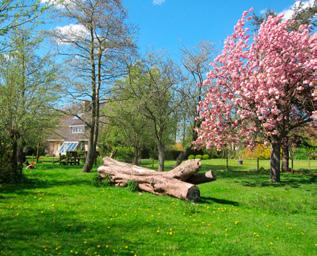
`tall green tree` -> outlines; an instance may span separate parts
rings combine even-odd
[[[112,138],[111,133],[115,133],[118,140],[115,144],[132,147],[134,151],[133,163],[138,166],[142,150],[146,148],[152,148],[155,143],[152,126],[150,120],[144,115],[140,111],[142,107],[139,103],[139,101],[136,101],[133,93],[131,93],[129,86],[129,78],[124,79],[116,82],[112,90],[112,97],[106,106],[105,110],[106,118],[108,121],[104,129],[105,137],[104,135],[106,141]]]
[[[54,124],[54,114],[52,110],[52,106],[56,99],[56,91],[59,86],[55,83],[57,70],[51,61],[49,56],[43,56],[39,57],[36,53],[41,41],[39,38],[33,38],[29,30],[16,29],[12,34],[10,43],[13,50],[9,53],[1,57],[0,62],[0,124],[1,150],[6,150],[1,152],[1,161],[6,162],[3,166],[1,162],[0,180],[5,181],[16,181],[20,180],[22,176],[23,150],[24,146],[38,140],[41,134],[49,129]]]
[[[171,140],[176,140],[176,132],[178,120],[178,111],[182,104],[182,92],[180,86],[182,79],[181,73],[177,66],[169,59],[164,59],[158,56],[149,55],[146,59],[128,67],[129,73],[128,77],[129,91],[132,99],[137,105],[137,110],[150,122],[157,149],[159,162],[159,171],[164,171],[165,152],[167,143]]]

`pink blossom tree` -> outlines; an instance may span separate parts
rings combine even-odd
[[[226,39],[222,53],[211,64],[212,68],[202,86],[207,86],[209,90],[199,105],[201,126],[198,130],[198,138],[195,143],[207,147],[215,146],[220,149],[228,145],[243,143],[252,147],[261,139],[272,145],[271,158],[271,178],[273,182],[280,182],[280,150],[282,140],[294,129],[311,121],[315,107],[316,100],[313,93],[317,85],[316,81],[317,53],[317,33],[311,34],[307,25],[302,25],[297,31],[289,30],[292,20],[284,20],[282,15],[274,17],[270,16],[266,21],[261,24],[260,28],[252,39],[246,24],[250,20],[249,11],[245,11],[240,19],[234,27],[234,33]]]

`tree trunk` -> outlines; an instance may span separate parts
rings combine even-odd
[[[12,150],[10,162],[11,163],[10,178],[9,177],[10,182],[15,181],[13,182],[18,182],[21,180],[22,176],[22,169],[20,165],[19,164],[19,159],[18,155],[19,147],[19,143],[18,141],[20,136],[19,136],[18,132],[15,131],[11,131],[11,148]]]
[[[132,163],[135,165],[139,165],[140,153],[140,151],[138,147],[135,147],[134,150],[134,154]]]
[[[192,151],[191,147],[190,146],[186,148],[184,152],[183,150],[178,156],[176,160],[176,166],[180,165],[189,155]]]
[[[164,171],[165,154],[165,150],[164,145],[160,142],[158,142],[158,147],[157,145],[158,151],[158,156],[159,164],[158,171]]]
[[[288,138],[285,138],[282,143],[282,171],[284,172],[288,172],[289,170],[289,149]]]
[[[186,200],[194,201],[198,201],[200,197],[200,193],[199,188],[194,185],[197,184],[214,181],[216,178],[212,172],[210,171],[206,173],[197,173],[200,167],[200,160],[189,160],[185,161],[179,166],[168,172],[158,172],[145,168],[117,161],[108,157],[104,158],[104,165],[98,168],[99,176],[102,178],[108,177],[112,183],[118,186],[126,186],[129,181],[136,181],[139,189],[150,193],[161,195],[167,195]]]
[[[272,182],[280,182],[280,151],[281,145],[279,141],[276,141],[272,143],[272,148],[270,162],[271,178]]]
[[[92,99],[91,120],[91,124],[89,133],[88,150],[85,162],[83,169],[84,172],[90,172],[92,169],[95,160],[96,146],[95,141],[96,111],[96,74],[95,53],[95,40],[93,28],[92,26],[90,29],[90,56],[91,78],[91,85]]]
[[[92,131],[94,129],[91,129],[90,132],[90,137],[88,144],[88,150],[85,162],[83,169],[84,172],[90,172],[92,170],[94,162],[95,152],[94,147],[94,143],[93,139],[90,138],[94,135]]]
[[[40,145],[38,142],[36,149],[36,163],[39,163],[39,157],[40,159],[39,151]]]

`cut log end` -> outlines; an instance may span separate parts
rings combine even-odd
[[[194,202],[199,202],[200,200],[200,191],[198,187],[194,186],[192,187],[188,190],[187,197],[186,195],[187,200]]]

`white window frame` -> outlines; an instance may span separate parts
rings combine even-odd
[[[73,125],[71,126],[70,126],[72,134],[81,134],[85,133],[85,126],[83,125]]]

